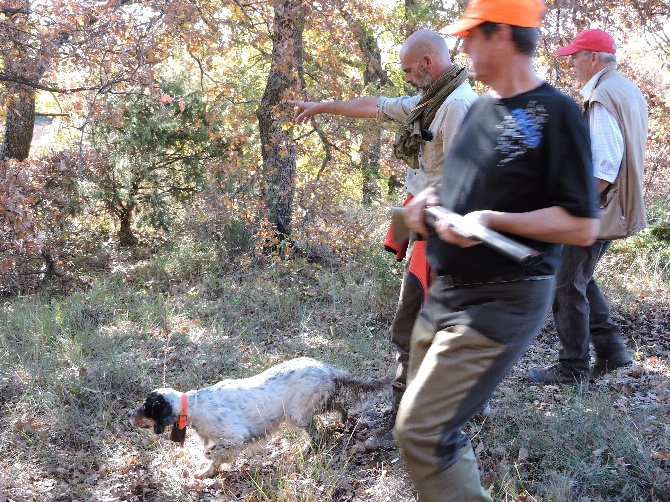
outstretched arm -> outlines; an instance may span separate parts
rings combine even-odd
[[[298,124],[302,124],[314,115],[325,113],[355,118],[376,118],[378,99],[377,97],[360,97],[345,101],[308,102],[289,100],[287,104],[298,107],[292,119]]]

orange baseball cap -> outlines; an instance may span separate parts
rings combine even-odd
[[[542,0],[471,0],[466,9],[461,19],[441,30],[442,33],[458,36],[466,36],[471,29],[487,21],[495,23],[524,27],[539,27],[546,7]]]

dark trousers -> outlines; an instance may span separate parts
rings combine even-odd
[[[395,412],[406,387],[411,337],[412,331],[423,301],[423,292],[421,283],[409,273],[409,266],[415,239],[411,239],[408,247],[398,303],[391,328],[391,340],[396,350],[396,359],[398,363],[395,379],[393,385],[393,408]]]
[[[553,305],[554,322],[562,347],[559,353],[559,361],[562,371],[566,374],[587,375],[589,371],[590,355],[590,340],[593,344],[597,355],[605,359],[611,353],[625,346],[619,335],[620,327],[612,322],[607,301],[593,278],[593,274],[598,262],[611,245],[611,241],[598,240],[589,247],[564,245],[562,251],[562,261],[556,276],[556,290]]]
[[[490,497],[480,484],[476,461],[467,437],[460,429],[484,404],[526,349],[546,321],[554,288],[553,276],[511,282],[460,286],[451,286],[439,277],[431,284],[428,301],[417,321],[412,335],[407,389],[400,404],[395,431],[406,464],[423,502],[460,502],[491,501]]]

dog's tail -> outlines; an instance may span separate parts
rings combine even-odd
[[[347,372],[342,371],[337,377],[336,380],[337,384],[342,387],[360,392],[366,392],[378,390],[387,386],[391,385],[394,380],[394,375],[390,374],[384,377],[378,378],[372,377],[364,378],[355,376]]]
[[[342,419],[345,423],[348,419],[350,405],[357,401],[361,401],[373,392],[386,388],[390,389],[391,385],[394,380],[394,375],[378,378],[369,378],[357,377],[345,371],[339,371],[334,380],[335,380],[337,390],[331,401],[331,405],[335,405],[334,408],[340,411]],[[339,401],[339,406],[336,405]],[[338,399],[339,396],[342,400]]]

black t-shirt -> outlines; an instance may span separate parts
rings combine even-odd
[[[588,127],[576,103],[546,82],[538,88],[511,98],[497,99],[487,93],[479,97],[467,114],[446,157],[440,194],[441,204],[460,214],[486,209],[505,212],[520,213],[553,206],[563,207],[573,216],[598,218]],[[439,275],[452,275],[473,278],[484,278],[524,271],[531,275],[553,275],[559,262],[560,245],[537,241],[509,235],[515,239],[545,253],[547,258],[543,263],[523,266],[482,244],[467,249],[446,243],[433,235],[428,242],[428,259]]]

